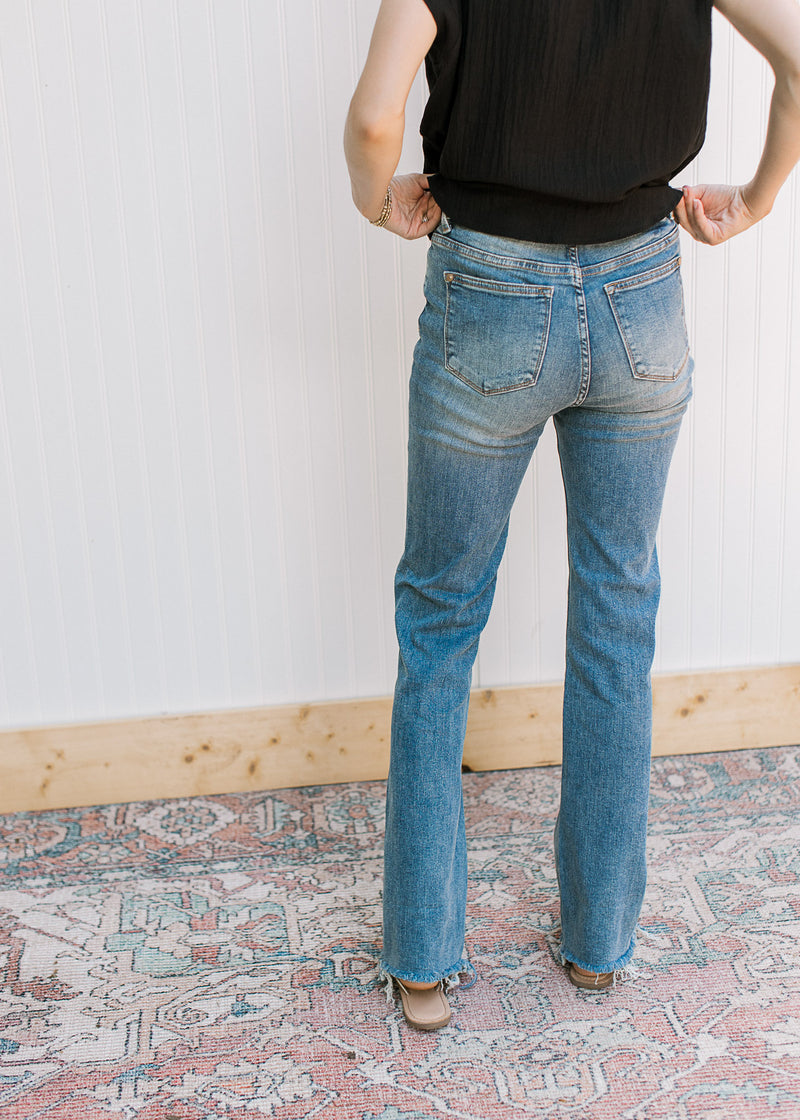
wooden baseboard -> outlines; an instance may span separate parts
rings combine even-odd
[[[378,698],[13,730],[0,733],[0,813],[4,813],[385,778],[388,769],[390,698]],[[800,664],[774,667],[659,676],[654,677],[654,755],[666,755],[797,744],[800,740]],[[540,685],[477,690],[472,694],[464,757],[465,766],[475,771],[554,764],[560,761],[561,685]]]

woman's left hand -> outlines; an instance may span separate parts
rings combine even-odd
[[[429,191],[428,176],[417,173],[392,177],[391,181],[392,201],[391,215],[383,228],[404,238],[410,240],[421,237],[436,229],[441,217],[441,210]]]
[[[754,225],[762,215],[756,215],[745,200],[743,187],[731,185],[704,185],[682,187],[682,197],[674,211],[677,221],[695,240],[710,245],[717,245]]]

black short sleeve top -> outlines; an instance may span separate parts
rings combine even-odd
[[[545,242],[581,243],[611,240],[645,230],[673,209],[681,194],[668,183],[698,152],[705,136],[710,70],[712,0],[425,0],[437,23],[437,35],[425,61],[429,95],[421,125],[426,170],[435,199],[455,222],[498,235]]]

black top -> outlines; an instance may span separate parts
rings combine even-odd
[[[712,0],[425,0],[437,23],[437,37],[425,61],[430,94],[421,125],[426,170],[435,199],[454,222],[485,232],[525,240],[571,244],[602,242],[642,232],[671,212],[681,195],[668,181],[696,156],[704,140],[710,71]]]

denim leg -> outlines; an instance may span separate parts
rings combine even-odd
[[[570,584],[565,699],[562,803],[556,830],[556,862],[562,897],[562,954],[585,968],[603,972],[622,967],[630,957],[645,884],[644,852],[650,757],[650,672],[659,586],[655,539],[669,462],[690,392],[690,372],[680,283],[677,227],[667,219],[651,230],[619,242],[582,247],[530,245],[442,224],[432,237],[410,396],[409,478],[406,547],[396,575],[396,618],[399,652],[386,817],[383,970],[404,980],[434,981],[464,966],[466,852],[460,770],[472,667],[492,598],[513,500],[547,417],[555,416],[568,509]]]
[[[622,967],[630,959],[646,881],[645,851],[651,748],[651,671],[660,583],[655,543],[668,469],[689,397],[684,384],[667,408],[625,413],[579,408],[564,410],[555,419],[567,505],[569,564],[569,580],[561,805],[555,831],[556,865],[561,897],[562,952],[565,958],[593,971],[606,972]]]
[[[519,435],[499,436],[500,419],[513,406],[509,401],[482,397],[426,357],[423,342],[417,350],[411,384],[406,546],[395,579],[396,617],[399,657],[392,721],[392,743],[386,807],[383,970],[404,980],[434,981],[463,969],[467,870],[461,768],[472,668],[494,593],[497,569],[505,546],[510,509],[544,423]]]

